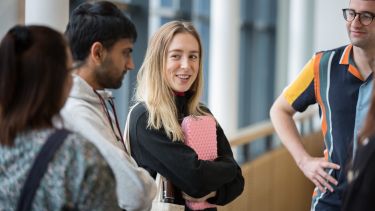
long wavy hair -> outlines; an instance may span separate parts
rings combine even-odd
[[[187,106],[189,115],[208,115],[200,106],[200,101],[203,90],[202,54],[202,45],[199,35],[191,22],[177,21],[173,21],[165,24],[153,35],[149,42],[149,46],[146,53],[145,59],[137,76],[137,84],[135,96],[135,101],[144,103],[149,113],[148,126],[149,128],[158,129],[163,128],[169,138],[173,141],[183,141],[183,133],[180,125],[178,121],[177,109],[175,103],[175,97],[174,92],[170,86],[169,86],[165,77],[165,72],[167,56],[167,52],[171,42],[175,35],[181,33],[188,33],[195,37],[199,45],[199,68],[197,76],[189,91],[192,95],[188,102]]]

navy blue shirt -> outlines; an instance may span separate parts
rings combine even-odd
[[[297,111],[302,112],[310,105],[318,103],[322,125],[322,131],[326,148],[324,154],[327,161],[340,165],[340,170],[330,169],[326,172],[338,181],[338,186],[333,186],[334,192],[327,191],[324,193],[315,187],[311,210],[340,210],[343,191],[346,186],[347,181],[346,174],[346,167],[352,156],[353,152],[353,142],[357,105],[360,87],[372,79],[372,77],[364,79],[352,61],[352,44],[335,49],[317,53],[305,66],[299,76],[283,93],[285,98],[292,107]]]

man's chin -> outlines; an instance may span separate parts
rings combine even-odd
[[[366,48],[367,46],[365,41],[358,39],[353,38],[351,39],[351,43],[354,47],[355,46],[359,48]]]
[[[122,81],[119,82],[115,84],[111,84],[113,85],[109,88],[114,89],[119,89],[122,85]]]
[[[124,73],[123,76],[117,81],[112,81],[115,83],[111,84],[111,89],[118,89],[122,86],[125,75]]]

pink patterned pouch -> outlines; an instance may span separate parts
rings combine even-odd
[[[199,159],[204,160],[214,160],[217,156],[217,144],[216,127],[216,123],[215,119],[211,116],[188,116],[183,119],[182,124],[181,124],[185,139],[185,144],[189,146],[194,149],[197,154]],[[211,204],[207,202],[198,202],[186,201],[186,205],[193,210],[199,210],[216,207],[216,205]]]

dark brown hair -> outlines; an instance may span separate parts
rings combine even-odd
[[[12,145],[15,137],[18,133],[28,129],[34,129],[48,127],[52,127],[52,117],[57,114],[63,105],[64,89],[65,83],[69,73],[67,70],[67,45],[63,35],[56,31],[47,27],[41,26],[15,26],[9,30],[1,42],[0,47],[0,144],[8,145]]]
[[[137,37],[136,27],[132,21],[113,3],[106,1],[100,1],[98,2],[86,2],[81,4],[72,11],[69,22],[67,26],[65,34],[69,41],[74,59],[76,61],[84,61],[89,54],[92,45],[96,42],[100,42],[109,51],[118,40],[126,38],[135,42]]]

